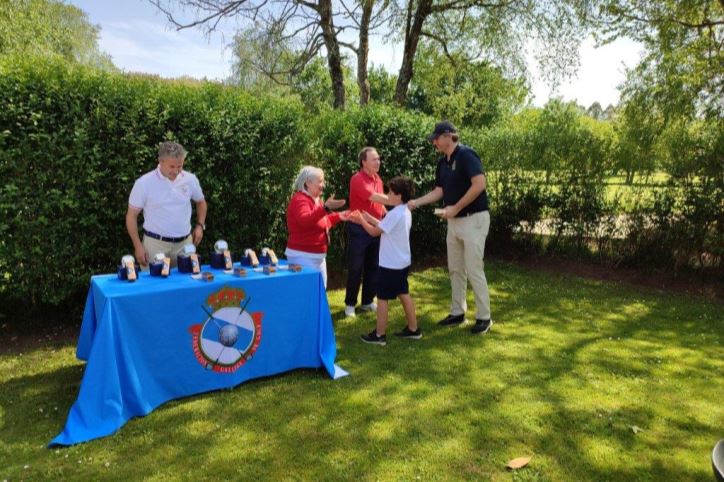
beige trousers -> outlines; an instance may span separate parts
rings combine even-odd
[[[468,280],[473,290],[476,307],[476,319],[489,320],[491,317],[488,284],[484,272],[484,254],[486,238],[488,234],[490,222],[490,216],[488,211],[482,211],[466,217],[448,219],[447,244],[448,267],[452,291],[452,298],[450,314],[455,315],[464,314],[467,309],[466,296]]]
[[[148,256],[149,262],[153,262],[154,258],[157,253],[163,253],[171,259],[171,268],[176,267],[178,254],[183,251],[184,245],[192,243],[192,235],[189,235],[187,238],[180,242],[174,243],[161,241],[144,235],[142,242]],[[150,268],[147,266],[142,270],[146,271]]]

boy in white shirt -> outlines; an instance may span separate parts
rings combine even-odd
[[[387,205],[394,206],[381,221],[363,212],[355,211],[349,219],[358,223],[372,236],[381,236],[380,242],[377,303],[377,320],[376,329],[360,338],[366,343],[386,346],[386,331],[388,320],[388,303],[391,299],[400,298],[408,324],[402,331],[395,333],[395,336],[411,339],[422,339],[422,333],[417,324],[414,301],[409,293],[408,275],[411,258],[409,235],[411,224],[411,213],[406,204],[414,194],[414,186],[412,180],[403,176],[393,178],[388,183],[389,192]]]

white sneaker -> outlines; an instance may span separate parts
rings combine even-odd
[[[345,306],[345,310],[344,310],[346,318],[347,317],[355,317],[356,315],[354,306]]]
[[[376,312],[377,308],[377,307],[376,303],[373,302],[368,304],[360,306],[360,311],[363,311]]]

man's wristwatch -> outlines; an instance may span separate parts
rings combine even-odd
[[[196,223],[196,226],[200,226],[202,229],[202,231],[205,231],[206,229],[206,225],[202,223]]]

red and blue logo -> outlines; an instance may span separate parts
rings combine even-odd
[[[263,312],[247,312],[251,300],[242,289],[225,287],[210,295],[202,307],[207,317],[203,323],[193,325],[189,328],[192,335],[192,345],[197,361],[207,369],[219,373],[232,373],[245,364],[254,354],[258,348],[261,340]]]

